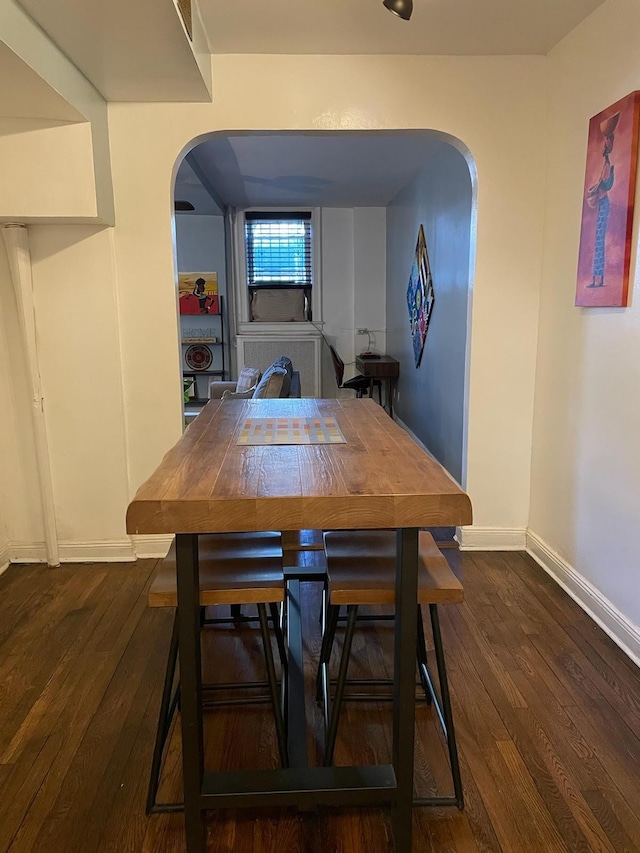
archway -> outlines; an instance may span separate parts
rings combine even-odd
[[[401,362],[394,409],[398,419],[463,485],[466,478],[469,340],[473,270],[475,263],[476,175],[473,158],[461,141],[436,131],[334,131],[330,132],[213,133],[193,141],[181,156],[176,179],[175,199],[193,203],[194,211],[176,212],[177,264],[179,272],[193,272],[192,256],[206,244],[201,216],[218,217],[217,237],[205,247],[219,246],[224,232],[224,275],[218,277],[220,294],[229,306],[228,340],[240,344],[241,360],[246,336],[266,335],[249,317],[245,274],[243,211],[253,207],[264,210],[316,210],[319,234],[313,245],[318,255],[314,268],[318,310],[313,313],[313,326],[336,345],[348,366],[371,340],[373,349],[391,354]],[[406,292],[420,224],[425,231],[435,290],[435,304],[420,366],[415,365],[410,339]],[[335,396],[337,387],[327,357],[319,364],[320,386],[303,385],[303,395]],[[232,376],[237,375],[236,348],[231,345],[226,363]],[[317,334],[317,330],[297,327],[296,336]],[[292,328],[270,333],[291,339]]]

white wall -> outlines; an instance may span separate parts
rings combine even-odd
[[[637,532],[640,527],[640,275],[637,262],[638,217],[636,208],[629,308],[623,309],[574,308],[575,287],[588,123],[589,118],[634,89],[640,89],[640,61],[636,40],[640,29],[640,7],[635,0],[608,0],[550,54],[550,113],[546,125],[549,151],[534,424],[530,526],[535,538],[532,546],[554,563],[566,583],[576,585],[582,577],[615,606],[635,628],[640,653],[640,589]]]
[[[47,351],[42,385],[52,413],[54,488],[63,539],[69,542],[111,541],[115,552],[121,547],[126,503],[182,432],[180,359],[173,250],[172,173],[189,142],[214,130],[355,130],[435,128],[463,140],[475,157],[479,182],[477,260],[473,320],[468,484],[477,524],[525,528],[528,519],[532,384],[529,379],[535,353],[542,207],[545,60],[540,57],[406,57],[229,56],[215,58],[216,104],[109,104],[110,147],[117,224],[111,232],[78,231],[78,226],[56,226],[33,236],[37,307]],[[337,307],[327,312],[349,332],[356,324],[355,271],[352,266],[354,294],[339,307],[350,316],[345,324],[336,315]],[[258,73],[264,84],[258,93],[251,84]],[[77,386],[90,396],[77,406]],[[353,337],[344,344],[354,351]],[[285,92],[277,83],[288,80]]]
[[[0,569],[8,556],[20,556],[24,547],[40,546],[44,538],[40,508],[35,449],[31,418],[29,377],[26,369],[16,303],[4,242],[0,236],[0,471]]]
[[[371,349],[380,353],[385,353],[387,349],[386,336],[386,242],[387,212],[386,208],[356,208],[354,212],[354,316],[355,328],[367,328],[371,334]],[[367,349],[368,339],[367,335],[355,335],[355,354]]]
[[[126,535],[123,515],[127,500],[126,421],[122,393],[122,372],[117,315],[116,273],[113,263],[113,230],[84,226],[30,226],[35,306],[42,385],[46,411],[56,515],[63,559],[91,553],[92,546],[103,560],[132,554]],[[139,319],[139,334],[148,340],[148,355],[137,364],[136,373],[149,388],[155,388],[153,363],[159,340],[142,315]],[[133,285],[153,303],[153,280],[142,274]]]
[[[168,342],[177,327],[171,240],[171,171],[188,141],[215,130],[396,129],[435,128],[462,140],[474,156],[478,173],[478,231],[471,360],[469,455],[467,486],[473,502],[476,524],[525,529],[529,511],[531,421],[542,222],[545,122],[545,58],[539,57],[394,57],[244,56],[214,57],[214,79],[218,79],[215,104],[113,104],[109,106],[110,139],[117,215],[116,244],[131,484],[132,491],[148,476],[180,432],[180,414],[175,400],[180,381],[176,342],[155,353],[156,388],[151,399],[136,368],[149,352],[151,333]],[[145,275],[154,282],[156,297],[149,307],[136,283]],[[263,83],[258,93],[250,84],[258,72]],[[288,80],[284,93],[277,81]],[[140,334],[142,318],[148,334]]]
[[[473,189],[469,166],[461,153],[445,142],[412,183],[405,188],[394,198],[387,211],[387,307],[389,352],[401,362],[396,407],[397,415],[460,483],[464,478],[463,454],[465,431],[465,384],[468,308],[470,289],[470,263],[473,203]],[[409,327],[406,293],[420,225],[424,227],[425,236],[434,285],[435,301],[421,362],[416,369]]]
[[[385,247],[386,213],[384,208],[322,208],[322,285],[324,334],[330,340],[345,363],[345,380],[355,375],[355,354],[366,347],[367,336],[355,336],[355,328],[368,327],[373,333],[372,346],[385,352]],[[324,346],[322,352],[322,391],[324,397],[335,397],[338,393],[335,374],[328,349]]]

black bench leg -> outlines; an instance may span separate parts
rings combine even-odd
[[[429,604],[434,643],[442,703],[442,710],[446,726],[446,735],[456,802],[459,809],[464,809],[463,792],[455,734],[444,654],[441,635],[437,605]]]
[[[258,614],[264,650],[269,689],[273,710],[280,758],[282,767],[288,767],[287,745],[282,710],[280,703],[273,656],[267,621],[266,608],[264,604],[258,604]]]
[[[171,697],[176,668],[178,649],[177,613],[174,619],[172,633],[169,649],[160,709],[155,740],[148,791],[146,806],[147,816],[151,813],[155,806],[159,784],[162,759],[166,740],[177,701],[177,694],[172,703]]]
[[[332,705],[328,731],[326,739],[324,766],[328,766],[332,764],[340,712],[347,678],[347,673],[358,609],[358,605],[348,605],[348,618],[336,687],[336,691]]]

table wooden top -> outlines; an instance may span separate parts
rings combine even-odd
[[[462,525],[472,523],[470,499],[440,465],[428,455],[372,400],[279,399],[259,400],[210,401],[138,492],[127,510],[127,531],[131,534],[192,533],[267,530],[395,528]],[[312,417],[335,416],[346,439],[346,444],[238,446],[236,440],[246,417]]]

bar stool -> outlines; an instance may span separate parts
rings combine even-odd
[[[360,605],[394,605],[395,598],[396,535],[394,531],[374,530],[370,531],[332,531],[324,534],[327,562],[327,607],[317,680],[319,701],[323,701],[326,741],[324,762],[326,767],[332,763],[340,713],[347,683],[347,674],[354,631]],[[414,805],[455,805],[462,810],[464,804],[455,734],[438,613],[438,604],[462,602],[464,590],[429,533],[421,530],[419,536],[417,661],[420,678],[427,702],[433,703],[447,743],[455,797],[414,798]],[[342,604],[347,606],[347,623],[333,703],[330,700],[329,664]],[[429,670],[421,609],[427,603],[429,607],[440,690],[439,697]],[[384,679],[349,680],[353,684],[379,685],[392,682]],[[371,694],[371,699],[381,699],[380,695]]]
[[[273,710],[280,760],[283,767],[288,766],[285,728],[268,626],[266,608],[268,604],[277,644],[282,671],[283,694],[286,685],[287,659],[278,604],[282,605],[285,597],[282,542],[279,531],[200,535],[198,544],[199,560],[201,627],[234,620],[220,619],[206,619],[206,607],[213,605],[257,605],[258,617],[267,673],[266,682],[243,682],[203,684],[203,693],[224,690],[267,688],[268,694],[241,699],[203,700],[204,706],[270,701]],[[153,755],[146,809],[147,813],[182,811],[183,803],[156,803],[163,755],[172,720],[180,701],[180,686],[179,677],[174,690],[178,657],[177,612],[173,624]],[[158,568],[148,592],[148,606],[177,608],[175,539],[167,555]]]

